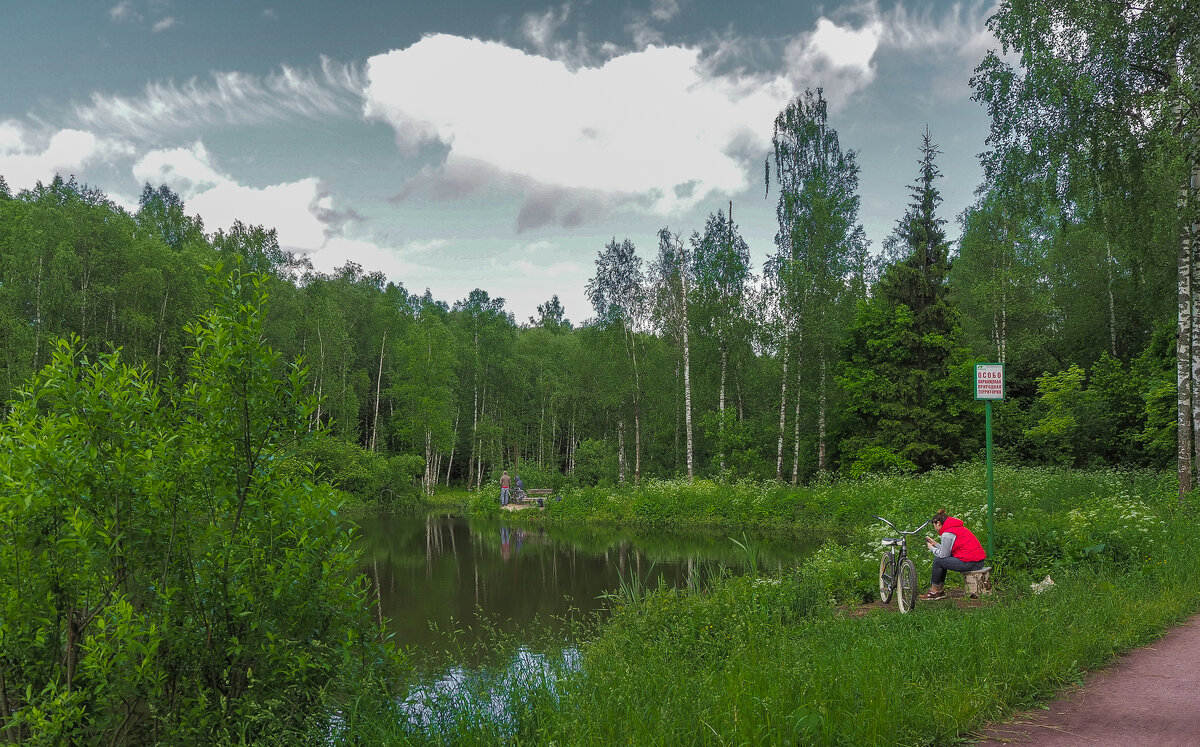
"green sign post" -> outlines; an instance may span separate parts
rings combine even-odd
[[[994,492],[993,469],[992,408],[993,400],[1004,400],[1004,363],[987,363],[975,365],[975,399],[985,401],[986,473],[988,509],[987,529],[988,533],[988,546],[987,550],[989,558],[994,557]]]

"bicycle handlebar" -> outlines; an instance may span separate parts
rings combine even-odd
[[[894,529],[897,532],[904,535],[911,535],[921,531],[925,527],[933,520],[928,520],[914,530],[906,531],[901,530],[889,521],[880,516],[876,515],[875,518],[883,522]]]

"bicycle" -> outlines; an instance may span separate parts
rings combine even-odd
[[[907,536],[921,531],[930,522],[927,521],[912,531],[902,531],[883,517],[875,516],[898,533],[900,537],[884,538],[880,543],[886,548],[880,560],[879,585],[881,601],[885,604],[890,603],[893,595],[898,591],[897,601],[900,613],[908,613],[915,605],[917,594],[917,579],[915,565],[908,555],[906,542]]]

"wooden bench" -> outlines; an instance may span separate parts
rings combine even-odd
[[[990,595],[992,592],[992,586],[990,578],[990,574],[992,570],[992,566],[987,566],[976,571],[971,571],[964,574],[964,579],[967,593],[972,598],[977,598],[982,595]]]
[[[525,489],[525,497],[520,497],[516,496],[515,489],[510,491],[510,503],[502,508],[513,510],[519,506],[527,506],[531,504],[536,504],[540,507],[543,507],[544,501],[552,496],[554,491],[551,489]]]

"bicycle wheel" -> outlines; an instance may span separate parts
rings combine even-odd
[[[890,603],[896,587],[896,568],[895,557],[893,553],[887,552],[882,555],[880,563],[879,578],[879,587],[880,599],[883,604]]]
[[[900,566],[898,574],[898,605],[901,613],[906,613],[914,608],[917,595],[917,578],[914,562],[909,558],[905,558]]]

